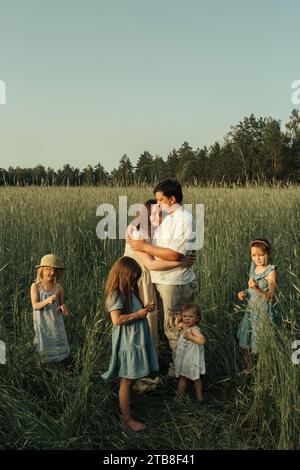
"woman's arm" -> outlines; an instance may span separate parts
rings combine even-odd
[[[168,270],[182,265],[182,261],[176,261],[158,260],[154,260],[152,256],[151,257],[148,253],[140,252],[136,252],[138,258],[141,263],[149,270],[154,271],[158,270],[159,271]]]
[[[58,294],[54,294],[50,296],[46,299],[40,302],[39,299],[39,292],[36,283],[31,284],[31,290],[30,292],[31,296],[31,300],[32,306],[34,310],[39,310],[43,309],[46,305],[51,304],[55,302]]]
[[[147,253],[140,252],[136,252],[138,258],[141,263],[149,270],[154,271],[159,270],[157,271],[162,271],[172,269],[181,266],[186,268],[191,267],[194,263],[197,258],[193,255],[189,254],[185,256],[182,255],[181,261],[156,260]]]
[[[130,244],[134,251],[141,252],[145,252],[154,257],[155,256],[162,259],[170,261],[174,261],[178,262],[182,258],[182,254],[171,249],[155,246],[148,242],[144,239],[140,240],[134,240],[128,236],[126,241]]]

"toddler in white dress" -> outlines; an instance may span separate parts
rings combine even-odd
[[[205,374],[204,345],[206,341],[200,329],[197,325],[200,319],[200,310],[197,304],[187,303],[182,306],[181,315],[177,317],[175,323],[178,330],[181,331],[176,349],[175,366],[175,373],[176,377],[179,377],[178,388],[178,397],[183,400],[186,389],[188,379],[193,381],[195,389],[196,397],[198,401],[203,401],[201,375]]]

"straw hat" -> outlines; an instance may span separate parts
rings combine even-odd
[[[36,268],[45,267],[51,267],[61,269],[65,269],[63,262],[60,257],[54,254],[48,254],[44,256],[43,256],[39,265],[36,266]]]

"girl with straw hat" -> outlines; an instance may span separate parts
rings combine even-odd
[[[70,351],[64,324],[63,315],[67,315],[68,311],[64,301],[64,289],[60,283],[65,267],[60,257],[54,254],[47,254],[41,260],[40,264],[36,266],[37,270],[37,276],[36,281],[31,284],[31,299],[33,310],[33,320],[35,333],[34,344],[36,350],[40,356],[41,362],[45,363],[58,362],[63,360],[69,356]]]

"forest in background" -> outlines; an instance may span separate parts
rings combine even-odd
[[[185,185],[205,185],[222,183],[229,184],[243,184],[257,181],[262,182],[290,182],[298,184],[300,180],[300,117],[299,110],[293,109],[288,121],[282,130],[280,120],[276,120],[271,117],[263,118],[257,118],[252,114],[231,128],[224,138],[222,143],[215,142],[212,146],[194,149],[186,142],[178,149],[173,149],[165,160],[160,156],[153,156],[147,151],[142,152],[135,167],[126,153],[121,157],[118,167],[108,172],[100,162],[93,166],[89,164],[83,169],[75,168],[66,163],[57,171],[50,167],[39,164],[33,168],[9,167],[8,169],[0,168],[0,186],[115,186],[129,186],[143,184],[153,184],[167,177],[178,179]]]

